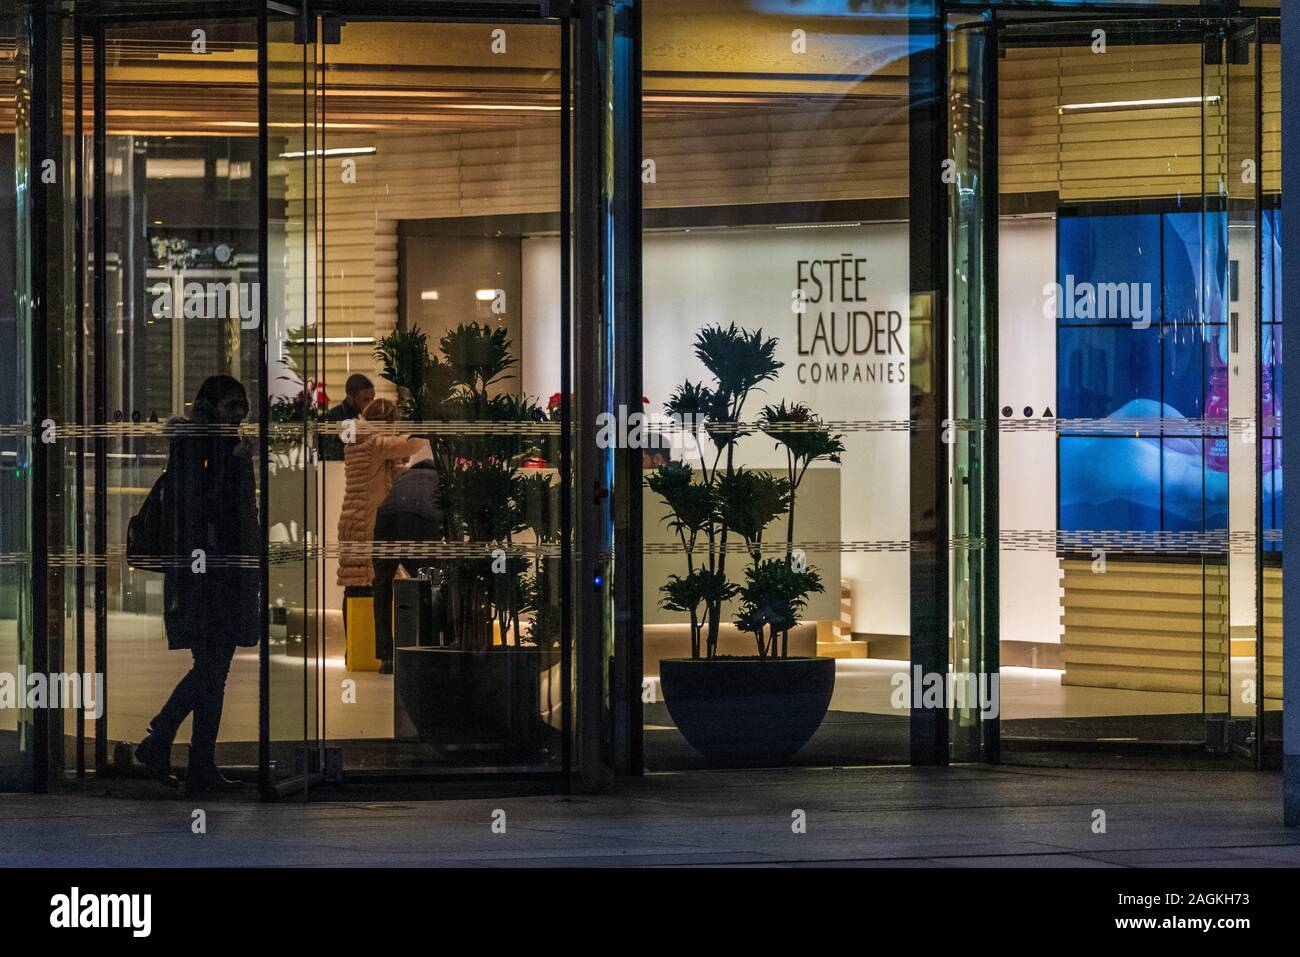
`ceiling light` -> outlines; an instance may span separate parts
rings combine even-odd
[[[366,147],[348,147],[328,148],[324,150],[292,151],[279,154],[279,158],[299,158],[321,156],[349,156],[373,154],[377,152],[376,146]]]
[[[1096,111],[1157,108],[1199,105],[1205,103],[1218,103],[1221,98],[1216,95],[1206,96],[1178,97],[1168,98],[1065,104],[1058,107],[1058,113],[1069,111]]]

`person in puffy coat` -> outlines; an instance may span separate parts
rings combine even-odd
[[[257,646],[261,632],[260,557],[261,539],[254,474],[254,456],[234,430],[250,412],[247,394],[239,381],[225,374],[207,378],[198,391],[190,416],[169,419],[170,449],[161,490],[161,523],[164,538],[163,589],[165,629],[169,650],[190,650],[194,666],[176,686],[136,750],[137,759],[159,779],[172,786],[179,784],[171,772],[171,751],[179,726],[192,712],[193,720],[186,784],[187,792],[234,789],[240,785],[223,777],[215,762],[215,749],[224,702],[225,685],[236,648]]]
[[[397,408],[391,400],[380,398],[372,401],[363,412],[356,430],[355,441],[346,445],[344,455],[345,489],[338,527],[340,555],[337,583],[344,587],[345,607],[347,597],[370,596],[373,579],[372,558],[366,546],[371,543],[377,511],[389,493],[403,464],[412,455],[428,447],[427,440],[406,435],[383,434],[376,426],[396,421]]]
[[[427,445],[412,455],[407,468],[397,479],[391,491],[377,510],[373,536],[375,542],[406,543],[427,543],[444,539],[442,515],[438,505],[440,481],[431,450]],[[373,560],[373,588],[376,648],[376,655],[381,662],[380,674],[391,673],[393,668],[394,642],[393,615],[394,588],[393,581],[400,567],[409,577],[416,577],[421,567],[437,565],[432,559],[413,556],[408,549],[400,546],[392,553],[375,556]],[[432,587],[431,633],[439,633],[443,625],[443,591],[440,583]]]

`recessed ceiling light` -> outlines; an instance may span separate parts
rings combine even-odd
[[[1095,111],[1156,108],[1198,105],[1204,103],[1217,103],[1221,98],[1217,95],[1199,96],[1100,102],[1065,104],[1058,107],[1058,113],[1069,111]]]
[[[279,158],[298,158],[322,156],[349,156],[375,154],[378,149],[372,145],[367,147],[346,147],[328,148],[324,150],[292,151],[279,154]]]

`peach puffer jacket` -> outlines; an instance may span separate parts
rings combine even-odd
[[[425,440],[403,435],[366,435],[365,423],[358,421],[357,442],[344,446],[345,491],[338,527],[338,540],[343,547],[338,569],[338,585],[343,586],[370,586],[373,580],[373,569],[370,557],[360,550],[349,550],[347,544],[371,541],[378,508],[390,491],[403,462],[423,447]]]

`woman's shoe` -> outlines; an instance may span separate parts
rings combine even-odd
[[[185,794],[190,795],[207,792],[227,792],[240,790],[243,786],[242,782],[226,778],[213,761],[194,761],[194,754],[191,748],[191,760],[186,772],[185,785]]]
[[[135,757],[151,774],[155,779],[169,787],[178,787],[180,782],[171,771],[170,746],[165,746],[155,739],[152,730],[135,749]]]

